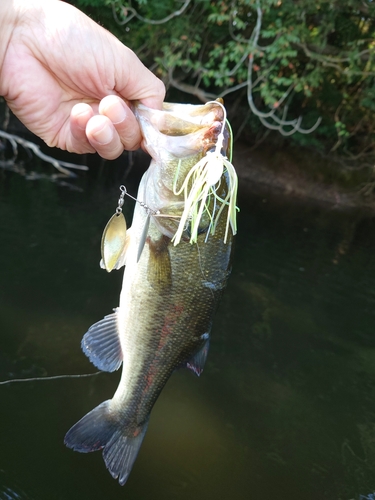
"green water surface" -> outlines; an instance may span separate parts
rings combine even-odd
[[[350,500],[368,496],[375,490],[375,218],[361,211],[341,212],[273,196],[250,194],[243,185],[240,198],[239,230],[233,262],[233,272],[214,323],[209,357],[203,374],[199,379],[183,369],[173,375],[155,406],[143,446],[127,484],[122,488],[107,472],[100,452],[83,455],[65,448],[62,441],[67,430],[90,409],[113,395],[121,373],[103,374],[89,378],[31,382],[0,385],[0,500],[19,498],[34,500],[193,500]],[[27,181],[14,173],[0,176],[0,379],[95,372],[80,348],[80,341],[87,328],[117,307],[123,272],[107,273],[99,268],[101,231],[116,207],[119,183],[106,180],[77,181],[83,192],[73,191],[47,181]],[[130,222],[131,202],[124,208]]]

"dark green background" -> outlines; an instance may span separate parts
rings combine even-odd
[[[240,197],[239,231],[229,285],[215,319],[208,362],[200,380],[183,369],[173,375],[154,408],[147,435],[127,485],[122,488],[109,476],[100,453],[81,455],[63,447],[64,434],[74,422],[99,403],[113,395],[120,373],[99,375],[91,378],[21,383],[0,386],[0,487],[25,492],[23,498],[38,500],[114,499],[197,500],[225,499],[352,500],[375,491],[375,219],[360,211],[341,212],[264,194],[255,194],[242,182]],[[108,165],[104,172],[94,167],[74,183],[84,191],[73,191],[47,181],[33,182],[11,173],[0,175],[0,232],[1,236],[0,309],[0,379],[92,372],[96,371],[80,350],[80,341],[87,328],[118,305],[122,272],[108,274],[99,268],[100,238],[103,227],[115,209],[123,170]],[[141,171],[134,169],[135,176],[125,182],[133,194]],[[127,203],[125,211],[130,222],[131,203]]]

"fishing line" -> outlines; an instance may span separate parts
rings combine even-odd
[[[18,382],[42,381],[47,380],[55,380],[59,379],[76,378],[81,378],[95,376],[100,374],[104,372],[101,371],[91,373],[87,374],[80,374],[62,375],[50,376],[42,377],[22,378],[6,380],[7,381],[0,381],[0,385],[4,385],[13,383]]]

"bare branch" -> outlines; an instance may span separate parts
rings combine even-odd
[[[264,126],[272,130],[276,130],[284,136],[289,136],[296,132],[304,134],[308,134],[314,131],[322,121],[320,117],[310,129],[304,129],[301,127],[302,117],[291,120],[286,120],[287,111],[288,107],[284,105],[283,116],[281,119],[276,115],[277,111],[281,109],[281,105],[291,94],[294,88],[294,84],[290,85],[281,98],[277,102],[277,107],[267,112],[261,112],[255,105],[253,98],[253,92],[254,86],[252,82],[252,74],[254,57],[254,53],[251,53],[249,57],[248,70],[248,77],[247,82],[248,86],[247,93],[247,97],[250,109],[260,120]],[[254,46],[258,46],[258,41],[260,34],[262,16],[262,12],[258,0],[257,5],[257,13],[258,17],[256,27],[253,32],[252,37],[254,36],[253,42]],[[291,130],[285,130],[285,127],[291,127]]]
[[[215,94],[211,94],[206,92],[202,89],[196,86],[191,85],[180,82],[174,79],[173,73],[173,69],[171,67],[168,72],[168,83],[175,88],[182,91],[195,96],[202,102],[205,103],[210,100],[214,99],[217,97]]]
[[[242,88],[247,87],[248,83],[249,82],[245,81],[235,86],[229,88],[220,93],[218,97],[223,97],[229,94],[241,89]]]
[[[114,17],[116,21],[119,25],[124,25],[134,18],[134,17],[147,24],[151,24],[156,25],[163,24],[169,21],[175,17],[180,16],[187,8],[191,2],[191,0],[186,0],[181,8],[173,12],[169,15],[162,19],[158,20],[151,20],[146,18],[142,16],[130,5],[126,6],[116,0],[112,2],[112,9]],[[119,19],[116,12],[116,3],[120,3],[121,8],[122,20]],[[130,12],[130,15],[127,13]]]
[[[324,47],[320,47],[316,45],[312,44],[296,44],[295,45],[301,48],[306,48],[313,53],[315,53],[321,56],[326,56],[330,57],[337,62],[350,62],[349,52],[341,52],[348,55],[344,57],[338,57],[339,52],[340,53],[340,49],[329,45],[325,45]],[[357,53],[356,58],[365,61],[367,61],[372,52],[369,48]],[[372,38],[367,40],[369,44],[373,42]],[[361,39],[361,43],[365,41],[365,39]]]
[[[9,141],[13,150],[14,160],[18,153],[18,149],[17,145],[21,145],[23,147],[27,150],[31,150],[36,156],[45,161],[53,165],[59,172],[63,174],[67,177],[76,177],[76,175],[68,169],[73,169],[87,171],[88,167],[85,165],[80,165],[58,160],[42,152],[37,144],[26,140],[16,135],[8,133],[0,129],[0,137],[5,139]]]
[[[332,67],[341,73],[345,73],[347,75],[357,75],[365,77],[368,76],[374,76],[375,72],[359,71],[354,71],[347,67],[343,67],[341,64],[346,62],[350,62],[349,57],[337,57],[320,54],[311,50],[304,44],[297,44],[305,53],[310,59],[314,59],[320,62],[325,66]],[[366,49],[357,54],[356,57],[359,61],[363,55],[367,54],[371,54],[371,51]]]
[[[247,99],[251,112],[260,119],[261,123],[270,130],[276,130],[285,136],[291,135],[296,132],[308,134],[314,131],[320,124],[321,118],[309,129],[302,128],[302,117],[286,120],[288,107],[286,102],[292,95],[296,84],[292,83],[269,111],[260,111],[256,106],[253,99],[254,90],[259,83],[267,80],[268,76],[279,62],[275,60],[253,81],[254,56],[261,55],[261,51],[267,51],[270,45],[265,47],[259,46],[259,40],[261,33],[263,15],[260,1],[256,0],[256,7],[257,18],[251,36],[247,39],[235,35],[234,28],[235,2],[232,3],[229,25],[229,31],[232,39],[241,44],[243,53],[233,68],[229,69],[223,73],[214,75],[217,81],[221,78],[227,78],[235,75],[248,59],[248,70],[247,81],[238,83],[232,87],[224,89],[218,96],[223,97],[242,88],[247,87]],[[119,0],[113,0],[112,7],[116,21],[122,25],[128,23],[131,19],[136,18],[148,24],[162,24],[183,13],[192,1],[185,0],[181,8],[161,20],[151,20],[140,16],[130,3],[125,5]],[[195,73],[196,85],[187,84],[174,77],[174,66],[168,68],[168,84],[175,88],[195,96],[202,102],[214,99],[216,95],[206,91],[199,86],[207,71],[203,66]],[[116,9],[119,5],[122,10],[122,19],[117,18]]]
[[[267,49],[267,46],[260,46],[258,43],[262,22],[262,13],[259,2],[258,0],[257,5],[257,20],[254,28],[252,33],[248,39],[243,38],[238,36],[234,34],[233,27],[234,26],[232,12],[231,17],[229,24],[229,32],[233,40],[239,43],[243,44],[252,45],[254,50],[263,51]]]

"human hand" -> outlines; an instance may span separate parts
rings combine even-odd
[[[140,61],[135,54],[111,34],[74,7],[58,0],[0,0],[0,28],[2,32],[0,51],[0,95],[4,96],[10,108],[25,125],[49,145],[77,153],[97,152],[106,159],[113,159],[119,156],[124,149],[135,150],[141,145],[141,134],[138,124],[129,106],[129,101],[138,100],[149,107],[160,108],[165,94],[164,85]],[[2,8],[13,10],[12,16],[7,15],[1,20]]]

